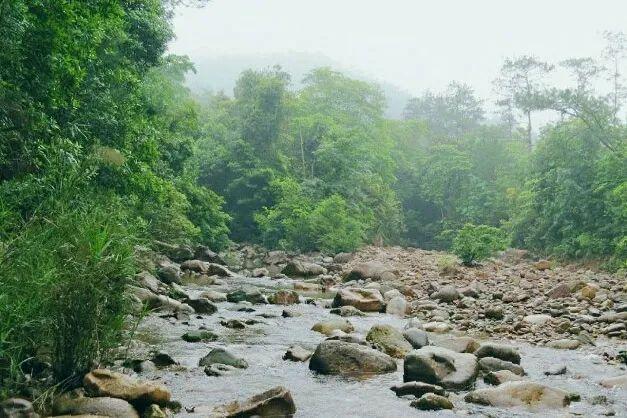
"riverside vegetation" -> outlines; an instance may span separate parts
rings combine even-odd
[[[223,347],[243,339],[280,350],[290,339],[275,328],[282,341],[254,337],[248,329],[261,327],[260,335],[271,336],[272,306],[297,303],[306,320],[292,322],[307,331],[285,357],[308,360],[314,372],[349,375],[386,372],[408,381],[394,391],[415,396],[417,408],[473,408],[477,405],[565,408],[577,394],[522,378],[521,357],[509,346],[494,348],[482,339],[525,340],[520,351],[538,359],[537,345],[578,350],[563,361],[580,362],[579,351],[597,356],[603,364],[586,372],[604,385],[577,387],[590,392],[582,411],[591,414],[625,412],[625,397],[603,387],[625,387],[624,355],[619,348],[626,337],[625,274],[627,267],[627,125],[623,117],[623,76],[615,70],[627,51],[627,41],[622,33],[607,33],[603,61],[580,57],[553,64],[529,56],[506,59],[495,82],[502,119],[487,122],[483,103],[466,84],[452,83],[443,93],[427,93],[408,102],[403,120],[385,119],[385,99],[379,87],[322,67],[311,72],[297,90],[291,87],[290,75],[278,68],[244,71],[232,93],[195,94],[184,86],[185,74],[194,68],[187,57],[166,54],[173,10],[180,2],[163,0],[66,2],[15,0],[0,3],[0,398],[12,398],[0,407],[0,416],[35,416],[28,398],[40,413],[66,415],[157,416],[176,411],[202,415],[293,414],[304,395],[282,388],[207,412],[175,376],[185,376],[190,367],[167,353],[147,354],[156,347],[139,337],[176,335],[172,350],[212,349],[196,367],[214,388],[239,382],[249,363]],[[561,119],[544,127],[535,139],[529,116],[538,111],[557,111]],[[179,388],[141,382],[109,370],[134,371],[180,384]],[[573,75],[570,87],[550,86],[548,74],[559,69]],[[386,393],[383,416],[411,414]],[[471,390],[480,371],[489,382],[514,381],[495,388]],[[310,318],[332,340],[313,345]],[[611,88],[601,92],[596,81],[610,75]],[[539,401],[531,405],[511,394],[522,392]],[[396,375],[396,358],[404,359],[404,376]],[[326,317],[328,308],[352,318]],[[364,381],[364,390],[376,397],[376,389]],[[450,342],[438,341],[451,330]],[[534,380],[553,379],[537,373]]]

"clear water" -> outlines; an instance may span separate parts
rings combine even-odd
[[[159,341],[157,347],[173,356],[184,368],[169,370],[161,370],[145,377],[159,379],[172,390],[174,398],[182,403],[184,408],[180,416],[208,416],[207,411],[218,405],[235,400],[242,400],[278,385],[284,386],[290,390],[297,406],[297,417],[446,417],[465,415],[503,417],[541,416],[546,417],[579,416],[598,417],[611,408],[618,417],[627,416],[627,390],[606,390],[597,384],[601,378],[627,373],[617,366],[605,364],[600,355],[602,349],[596,347],[595,352],[556,350],[512,342],[508,343],[519,347],[523,366],[531,379],[580,394],[583,401],[573,403],[562,411],[551,411],[534,415],[523,410],[501,409],[468,404],[463,401],[464,393],[452,394],[450,398],[456,407],[454,411],[423,412],[410,407],[410,398],[399,398],[389,389],[392,385],[402,382],[402,360],[398,361],[398,372],[359,380],[333,376],[321,376],[310,371],[307,363],[284,361],[282,356],[290,345],[297,344],[313,351],[324,336],[310,330],[313,324],[326,318],[336,317],[323,308],[306,304],[293,305],[289,308],[301,312],[303,316],[292,318],[281,318],[283,307],[270,305],[254,305],[255,312],[246,313],[229,310],[231,303],[219,303],[220,310],[215,315],[191,318],[188,325],[171,323],[166,319],[151,315],[141,326],[141,333]],[[247,360],[250,367],[227,376],[208,377],[197,364],[213,347],[224,347]],[[359,333],[365,334],[372,325],[382,323],[402,328],[407,320],[384,314],[371,314],[366,317],[348,317]],[[223,291],[245,285],[267,289],[289,287],[290,282],[238,277],[229,279],[226,287],[212,286],[213,289]],[[220,340],[209,343],[187,343],[180,338],[186,331],[198,329],[202,324],[220,335]],[[220,325],[220,320],[232,318],[246,319],[255,318],[264,322],[239,330],[229,329]],[[545,377],[544,371],[562,363],[570,370],[567,375]],[[605,395],[612,404],[593,406],[587,401],[596,395]],[[190,286],[186,289],[195,295],[206,288]],[[261,318],[258,314],[274,314],[277,318]],[[184,409],[192,407],[201,412],[189,412]],[[615,352],[618,347],[608,348],[608,352]],[[486,386],[478,379],[477,387]]]

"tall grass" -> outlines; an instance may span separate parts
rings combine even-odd
[[[0,387],[16,387],[22,379],[20,364],[33,356],[42,357],[52,363],[55,380],[59,381],[80,376],[93,362],[102,360],[112,348],[118,344],[126,311],[125,307],[124,288],[133,272],[133,239],[125,220],[125,216],[121,206],[100,199],[96,202],[81,198],[82,203],[59,208],[55,213],[33,218],[0,247]]]

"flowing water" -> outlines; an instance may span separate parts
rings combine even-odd
[[[327,318],[338,318],[326,309],[312,304],[291,305],[289,309],[301,312],[302,316],[290,318],[280,317],[284,307],[275,305],[254,305],[255,312],[240,312],[233,310],[233,303],[219,303],[219,312],[209,316],[192,316],[187,325],[151,314],[140,327],[140,335],[154,342],[159,349],[171,355],[183,367],[160,370],[147,377],[158,378],[172,390],[173,398],[181,402],[184,407],[179,416],[206,416],[214,406],[236,400],[242,400],[275,386],[282,385],[290,390],[297,407],[297,417],[446,417],[466,415],[499,417],[540,416],[547,417],[578,416],[599,417],[611,409],[619,416],[627,416],[627,393],[624,389],[608,390],[598,385],[599,379],[626,373],[617,366],[605,364],[601,357],[602,349],[595,347],[595,353],[582,351],[556,350],[512,342],[504,342],[519,347],[523,366],[530,379],[580,394],[582,399],[560,412],[551,411],[534,415],[522,410],[507,410],[468,404],[463,401],[463,392],[450,397],[455,406],[455,411],[425,412],[409,407],[410,399],[397,397],[390,389],[392,385],[402,382],[402,360],[398,361],[398,372],[362,379],[318,375],[308,369],[308,363],[285,361],[281,358],[289,346],[296,344],[313,351],[324,336],[310,329],[314,323]],[[223,347],[248,361],[249,367],[221,377],[207,377],[197,361],[215,347]],[[228,279],[228,286],[210,288],[221,291],[231,290],[243,285],[258,287],[265,291],[291,287],[291,281],[238,277]],[[365,335],[372,325],[383,323],[402,329],[407,320],[384,314],[370,314],[365,317],[347,317],[357,331]],[[218,340],[210,343],[187,343],[180,336],[203,325],[221,336]],[[219,324],[222,319],[257,319],[262,322],[241,330],[226,328]],[[544,376],[544,371],[562,364],[568,366],[568,374],[560,376]],[[596,395],[605,395],[611,403],[607,405],[591,405],[589,401]],[[197,286],[190,286],[185,289],[193,296],[208,288]],[[476,387],[485,387],[484,383],[478,378]]]

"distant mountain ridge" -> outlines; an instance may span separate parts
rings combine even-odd
[[[211,91],[217,92],[222,91],[228,95],[232,95],[234,85],[241,72],[247,69],[261,69],[279,65],[292,76],[292,87],[299,88],[302,84],[303,78],[312,70],[319,67],[330,67],[357,79],[378,84],[384,92],[387,102],[386,116],[395,119],[400,119],[405,105],[412,95],[394,84],[373,79],[364,75],[353,69],[348,69],[329,58],[321,54],[294,52],[280,54],[248,55],[226,55],[209,57],[191,56],[196,68],[196,73],[189,73],[187,80],[188,85],[194,92]]]

